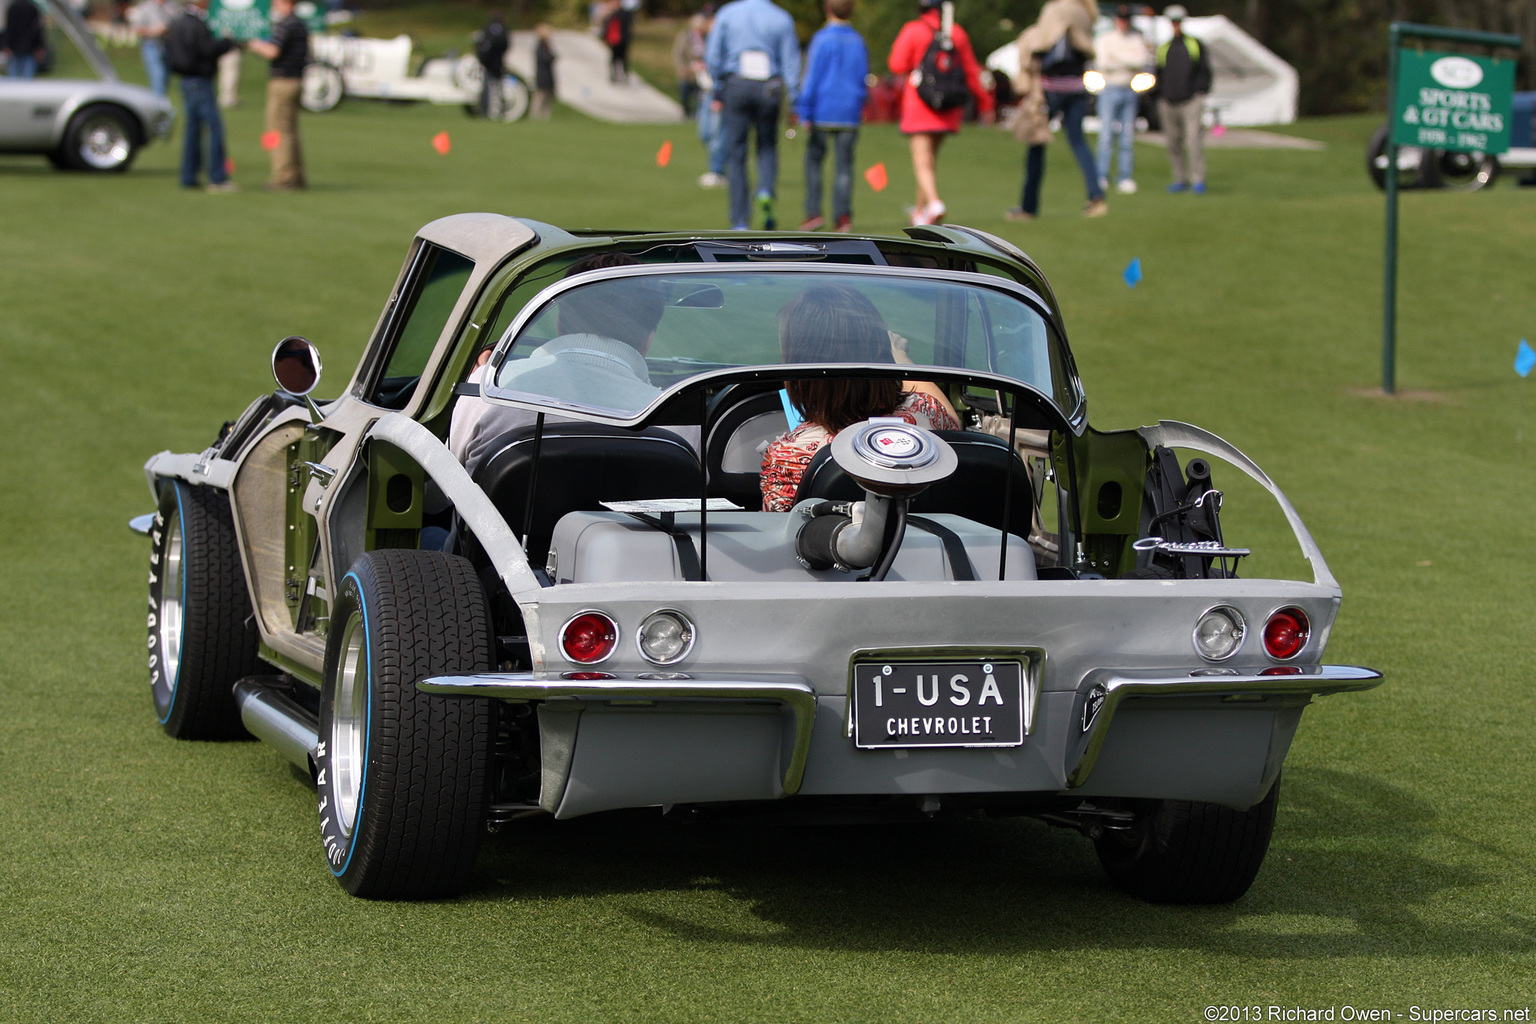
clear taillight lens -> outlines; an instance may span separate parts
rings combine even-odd
[[[1197,624],[1194,634],[1194,643],[1199,654],[1209,661],[1222,661],[1236,653],[1241,646],[1246,632],[1245,622],[1241,614],[1234,608],[1222,606],[1210,610],[1203,614]]]
[[[637,643],[641,654],[646,660],[659,665],[669,665],[682,660],[692,649],[696,636],[694,627],[690,620],[681,613],[673,610],[661,610],[651,614],[641,623],[637,635]]]

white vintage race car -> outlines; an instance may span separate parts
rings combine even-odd
[[[309,774],[315,784],[325,864],[358,896],[427,899],[467,885],[485,832],[534,814],[564,819],[621,808],[934,818],[1027,813],[1090,836],[1112,883],[1150,901],[1219,902],[1241,897],[1261,868],[1275,818],[1282,764],[1304,708],[1315,696],[1376,686],[1377,672],[1324,661],[1341,591],[1292,505],[1259,468],[1218,436],[1175,421],[1117,433],[1092,430],[1059,308],[1037,266],[1007,242],[961,226],[912,228],[904,238],[741,233],[578,233],[503,215],[465,213],[421,229],[357,368],[334,400],[314,402],[320,358],[304,338],[285,338],[272,358],[280,390],[257,399],[202,452],[156,454],[144,467],[159,510],[137,522],[151,536],[148,655],[154,711],[166,732],[185,739],[260,737]],[[1245,480],[1298,550],[1306,579],[1247,578],[1221,523],[1223,477]],[[827,436],[818,424],[855,400],[887,403]]]
[[[411,37],[403,34],[390,40],[332,34],[312,35],[310,42],[310,63],[305,69],[300,103],[313,113],[332,110],[346,97],[458,104],[478,113],[485,72],[474,55],[428,58],[415,75],[411,73],[413,43]],[[529,88],[508,68],[504,74],[499,96],[493,95],[491,118],[515,122],[526,113],[529,103]]]

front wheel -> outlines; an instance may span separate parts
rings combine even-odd
[[[1397,146],[1396,167],[1398,189],[1430,187],[1433,183],[1431,151],[1414,146]],[[1389,157],[1389,126],[1383,126],[1374,133],[1367,147],[1367,171],[1376,187],[1385,190]]]
[[[503,77],[499,109],[496,113],[497,119],[503,122],[515,122],[524,116],[530,106],[530,96],[527,86],[518,78],[510,74]]]
[[[1245,811],[1197,801],[1153,800],[1129,802],[1136,814],[1133,827],[1127,832],[1106,834],[1095,842],[1100,862],[1114,886],[1148,902],[1168,904],[1214,904],[1235,901],[1247,892],[1265,858],[1273,829],[1280,785],[1278,776],[1262,801]]]
[[[140,143],[138,127],[131,114],[119,107],[109,104],[93,104],[76,113],[69,123],[59,152],[62,163],[72,169],[99,172],[123,172],[130,166],[136,156]]]
[[[171,479],[162,486],[158,510],[151,532],[152,546],[149,577],[148,660],[154,709],[163,729],[175,738],[199,740],[220,740],[246,737],[232,689],[234,682],[258,670],[258,641],[226,492]]]
[[[324,853],[334,876],[354,896],[385,899],[429,899],[455,895],[469,879],[485,826],[493,738],[490,700],[428,696],[416,690],[416,681],[433,675],[485,672],[492,666],[492,634],[484,593],[469,561],[439,552],[389,549],[365,553],[343,579],[331,612],[316,762],[319,815]]]

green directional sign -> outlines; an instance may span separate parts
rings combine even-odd
[[[1474,151],[1497,154],[1508,150],[1515,61],[1405,48],[1399,51],[1392,143],[1396,144],[1454,151]]]

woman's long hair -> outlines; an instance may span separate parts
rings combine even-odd
[[[783,362],[866,362],[893,363],[889,333],[877,309],[865,295],[845,285],[815,285],[804,290],[781,309],[778,320]],[[872,416],[890,415],[902,401],[901,380],[875,379],[792,380],[785,383],[791,402],[807,422],[817,424],[832,434]]]

